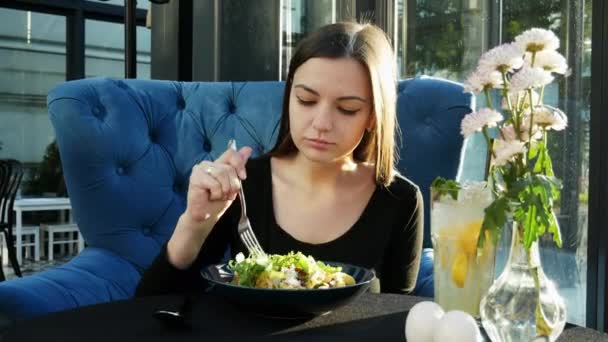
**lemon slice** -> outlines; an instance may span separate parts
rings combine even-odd
[[[463,288],[465,283],[466,277],[468,270],[468,259],[466,254],[460,251],[456,256],[454,261],[452,265],[451,274],[451,278],[455,285],[459,288]]]
[[[459,241],[459,246],[463,252],[464,252],[468,255],[472,256],[476,255],[477,245],[478,240],[482,225],[483,220],[478,220],[470,222],[466,225],[460,236]]]

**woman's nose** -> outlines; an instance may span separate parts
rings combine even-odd
[[[321,107],[315,115],[314,120],[313,118],[312,124],[313,128],[320,131],[330,131],[333,127],[332,114],[330,109],[328,108]]]

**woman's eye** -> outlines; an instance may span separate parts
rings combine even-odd
[[[339,107],[338,110],[344,114],[348,115],[352,115],[356,114],[359,110],[360,109],[347,109]]]
[[[298,97],[297,98],[298,102],[302,105],[306,106],[310,106],[314,104],[316,102],[313,100],[304,100]]]

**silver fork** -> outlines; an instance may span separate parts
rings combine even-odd
[[[241,239],[252,256],[264,256],[266,255],[258,241],[252,228],[250,222],[246,213],[246,206],[243,188],[242,184],[239,179],[239,195],[241,207],[241,215],[238,224],[238,232]],[[229,142],[229,148],[235,150],[237,149],[235,140],[231,139]]]

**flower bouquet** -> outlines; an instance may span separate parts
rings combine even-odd
[[[486,244],[496,245],[504,227],[512,226],[512,240],[510,253],[506,268],[481,300],[480,313],[483,325],[492,341],[529,341],[538,336],[543,336],[552,341],[558,337],[565,325],[565,305],[554,285],[544,274],[540,261],[538,249],[538,238],[549,233],[558,247],[562,244],[560,230],[554,211],[562,186],[561,181],[555,177],[547,145],[547,135],[553,131],[565,130],[568,118],[562,111],[543,102],[545,88],[554,81],[556,75],[568,75],[569,71],[565,58],[558,52],[559,40],[552,31],[537,28],[533,28],[517,36],[513,42],[497,46],[482,55],[475,71],[466,79],[465,90],[480,94],[485,94],[486,106],[466,116],[461,123],[461,132],[466,139],[479,131],[484,136],[488,149],[488,159],[485,172],[494,199],[485,209],[477,244],[478,251],[482,251]]]

